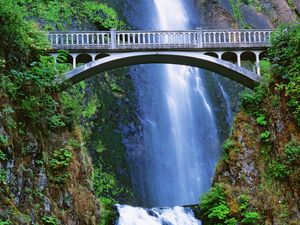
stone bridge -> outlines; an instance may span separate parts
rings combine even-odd
[[[65,78],[72,83],[76,83],[96,74],[119,67],[149,63],[164,63],[185,65],[197,67],[209,70],[225,76],[242,84],[252,89],[261,81],[260,72],[259,60],[263,58],[268,47],[270,47],[270,36],[273,30],[205,30],[201,29],[180,31],[117,31],[113,29],[109,31],[93,32],[57,32],[49,33],[48,37],[52,46],[52,55],[57,56],[57,50],[68,50],[69,54],[68,58],[68,62],[72,63],[74,69],[65,74]],[[244,61],[253,62],[249,70],[249,62],[246,70],[244,67]],[[81,64],[82,66],[76,67]]]

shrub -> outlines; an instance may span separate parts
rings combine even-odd
[[[4,169],[0,169],[0,184],[6,184],[6,178],[7,174],[5,170]]]
[[[227,151],[233,147],[234,145],[234,141],[230,139],[227,139],[223,144],[223,146],[222,146],[225,151]]]
[[[294,24],[282,25],[272,34],[271,41],[273,46],[268,52],[272,65],[272,71],[277,81],[277,90],[286,96],[288,100],[288,104],[289,108],[293,115],[297,123],[300,127],[300,78],[299,74],[300,68],[300,58],[299,54],[300,50],[300,25],[296,23]]]
[[[42,219],[42,220],[45,225],[57,225],[58,223],[57,218],[53,216],[44,216]]]
[[[0,151],[0,161],[3,161],[7,159],[7,157],[5,153],[1,150]]]
[[[209,224],[224,223],[225,223],[225,221],[229,219],[230,210],[227,204],[225,197],[224,191],[221,185],[217,185],[213,187],[212,187],[209,192],[202,195],[200,202],[201,213],[201,219],[202,219]]]
[[[9,143],[8,139],[9,138],[2,135],[0,135],[0,144],[3,145],[7,145]]]
[[[275,161],[273,161],[269,166],[268,170],[271,175],[275,178],[278,179],[282,179],[288,176],[289,172],[289,171],[286,165],[283,164],[279,162]]]
[[[260,139],[264,142],[269,142],[270,141],[269,137],[270,139],[271,132],[269,131],[265,131],[260,134]]]
[[[286,162],[292,165],[293,164],[298,162],[299,164],[300,160],[300,145],[295,142],[291,141],[293,142],[289,142],[285,147],[285,154]]]
[[[258,224],[259,218],[260,220],[260,215],[256,212],[247,212],[249,211],[245,212],[241,215],[244,217],[241,222],[244,224],[254,225]]]
[[[267,125],[267,123],[265,115],[259,113],[257,119],[256,117],[256,122],[258,125],[265,126]]]
[[[0,219],[0,225],[8,225],[12,224],[12,222],[8,220],[4,220]]]
[[[53,170],[57,170],[67,168],[72,158],[72,154],[69,150],[65,148],[60,148],[62,149],[55,150],[53,154],[52,155],[52,159],[50,161],[50,168]]]

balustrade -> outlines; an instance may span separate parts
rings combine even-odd
[[[195,48],[211,48],[234,47],[268,47],[270,44],[270,36],[273,30],[208,30],[196,29],[198,30],[182,31],[118,31],[114,30],[102,32],[52,32],[48,34],[49,40],[54,49],[103,49],[107,50],[116,49],[145,49],[149,48],[160,49],[165,49],[174,48],[178,49]]]

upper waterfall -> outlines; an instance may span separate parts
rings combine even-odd
[[[130,145],[127,152],[130,163],[134,190],[144,206],[171,206],[193,204],[198,203],[201,194],[209,189],[220,150],[220,146],[213,105],[207,90],[207,85],[203,77],[202,70],[185,66],[163,65],[143,65],[130,68],[135,87],[139,106],[138,113],[142,127],[139,139],[134,146]],[[138,16],[131,14],[129,20],[139,25],[139,29],[167,30],[190,29],[194,28],[190,16],[195,14],[192,2],[180,0],[143,0],[140,5],[133,0],[132,4],[140,10],[145,10],[150,17],[147,24],[143,24]]]

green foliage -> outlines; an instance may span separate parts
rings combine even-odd
[[[70,173],[66,171],[66,170],[69,165],[72,158],[73,157],[71,152],[67,149],[66,148],[63,148],[56,150],[52,153],[51,158],[49,162],[50,172],[50,178],[54,183],[58,184],[62,184],[68,181],[69,177],[70,177]]]
[[[7,159],[7,157],[5,153],[1,150],[0,151],[0,161],[3,161]]]
[[[252,212],[246,211],[248,212],[245,212],[241,215],[244,217],[241,222],[244,224],[250,225],[254,225],[258,224],[259,218],[260,220],[260,215],[256,212]]]
[[[50,168],[53,170],[59,170],[64,169],[69,166],[69,164],[72,158],[72,154],[69,150],[65,148],[60,148],[62,149],[55,150],[52,155],[51,159],[49,163],[50,163]]]
[[[248,25],[245,23],[243,13],[242,15],[241,6],[241,0],[229,0],[230,3],[232,7],[233,13],[234,18],[237,23],[243,28],[248,28]]]
[[[239,208],[238,214],[232,215],[229,207],[227,203],[224,190],[220,184],[216,184],[215,186],[211,188],[209,192],[205,194],[201,197],[200,204],[201,211],[200,216],[204,223],[214,225],[216,224],[221,225],[221,224],[234,225],[239,224],[240,221],[242,224],[249,225],[259,224],[260,215],[251,208],[250,201],[250,197],[245,194],[238,196],[237,200]]]
[[[118,16],[115,10],[102,3],[97,3],[94,1],[84,1],[82,6],[82,10],[83,14],[87,15],[89,19],[101,28],[106,29],[114,28],[117,29],[121,29],[125,27],[124,23],[118,19]]]
[[[90,24],[88,23],[94,23],[99,30],[108,29],[112,28],[121,29],[125,27],[125,24],[119,19],[117,14],[115,10],[109,7],[105,4],[96,0],[80,1],[65,0],[57,1],[40,1],[34,0],[30,1],[18,0],[16,1],[21,5],[23,10],[30,9],[27,13],[27,16],[41,19],[43,21],[41,25],[42,25],[44,29],[49,31],[58,30],[67,30],[69,26],[79,25],[82,23]]]
[[[235,218],[229,218],[231,219],[227,219],[225,222],[226,225],[237,225],[238,224],[238,220]]]
[[[264,142],[269,142],[270,141],[270,137],[271,133],[270,131],[265,131],[260,134],[260,139]]]
[[[96,168],[93,173],[92,178],[93,182],[93,186],[98,198],[103,199],[111,199],[112,203],[116,204],[117,203],[114,199],[119,199],[120,196],[127,192],[120,186],[119,185],[115,177],[111,174],[101,171],[101,169],[97,168]]]
[[[0,144],[3,145],[7,145],[9,142],[8,137],[1,135],[0,136]]]
[[[272,65],[271,69],[277,82],[276,85],[278,91],[282,93],[287,97],[288,101],[288,105],[293,115],[293,116],[300,127],[300,60],[300,25],[296,23],[297,24],[284,25],[278,28],[272,35],[271,40],[273,47],[268,51]]]
[[[223,146],[222,146],[225,151],[227,151],[231,149],[234,145],[234,141],[230,139],[227,139],[223,144]]]
[[[278,179],[282,179],[287,177],[289,173],[287,166],[283,164],[276,161],[271,162],[268,168],[268,172],[275,178]]]
[[[262,9],[262,8],[261,4],[259,0],[242,0],[242,1],[244,4],[249,5],[253,7],[258,11],[261,11]]]
[[[57,225],[58,223],[57,218],[53,216],[44,216],[42,219],[43,224],[48,225]]]
[[[7,175],[5,170],[4,169],[0,169],[0,184],[6,184],[6,177]]]
[[[230,211],[226,201],[224,192],[223,188],[219,185],[215,185],[217,186],[212,187],[209,192],[201,196],[200,204],[201,212],[201,219],[203,219],[208,224],[212,224],[225,223],[225,222],[228,218]]]
[[[248,195],[244,194],[243,194],[238,197],[239,205],[239,210],[241,211],[246,210],[249,206],[250,197]]]
[[[0,0],[0,50],[0,56],[4,57],[5,67],[20,65],[30,62],[37,54],[42,52],[49,47],[46,37],[45,33],[41,32],[36,24],[31,21],[25,20],[24,18],[26,15],[26,11],[19,6],[14,0]]]
[[[64,121],[65,117],[64,115],[60,114],[54,114],[56,115],[52,115],[49,120],[49,124],[51,128],[53,128],[64,127],[65,125]]]
[[[65,126],[64,120],[67,119],[59,112],[59,103],[57,99],[56,94],[59,90],[57,75],[62,74],[66,69],[66,64],[55,64],[54,57],[42,56],[38,62],[32,63],[30,69],[18,70],[13,69],[3,74],[0,79],[4,85],[0,87],[0,93],[7,93],[6,97],[10,98],[12,100],[16,101],[19,106],[15,109],[13,109],[9,106],[11,110],[9,112],[6,107],[1,111],[4,113],[6,120],[10,120],[11,127],[15,127],[14,121],[10,115],[14,112],[19,113],[25,120],[30,121],[31,125],[45,126],[46,125],[53,129]]]
[[[115,211],[112,206],[118,202],[114,199],[120,199],[124,195],[130,195],[130,194],[124,187],[120,186],[119,182],[115,179],[117,178],[111,174],[101,171],[101,169],[97,168],[96,167],[92,175],[93,187],[98,198],[100,202],[102,211],[101,218],[101,223],[99,224],[103,225],[110,224],[116,216]]]
[[[267,125],[267,123],[265,115],[261,114],[258,114],[258,117],[256,118],[256,122],[258,125],[265,126]]]
[[[8,225],[12,224],[12,222],[8,220],[4,220],[0,219],[0,225]]]
[[[300,145],[294,141],[290,141],[285,147],[285,150],[284,155],[285,153],[284,159],[285,157],[285,162],[291,166],[297,166],[297,164],[300,164]]]

